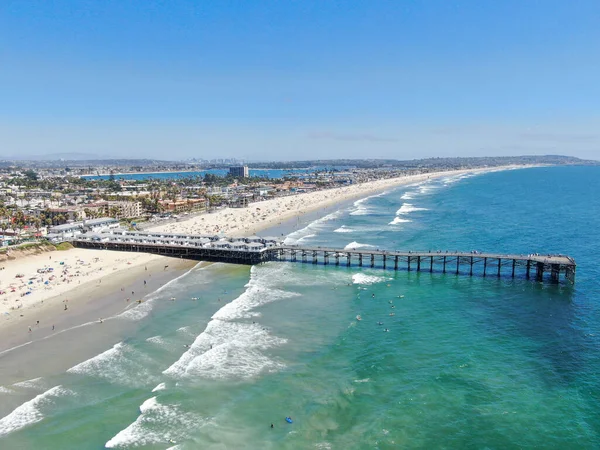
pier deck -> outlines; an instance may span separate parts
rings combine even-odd
[[[167,256],[206,261],[253,265],[271,261],[285,261],[329,265],[338,265],[378,268],[392,270],[422,271],[460,274],[467,275],[523,277],[541,282],[546,281],[556,283],[560,282],[561,278],[571,283],[575,282],[576,263],[573,258],[563,255],[545,255],[533,254],[527,255],[473,252],[427,251],[397,251],[375,250],[362,248],[346,249],[289,246],[277,244],[272,240],[255,237],[232,239],[212,237],[211,240],[201,236],[176,237],[154,233],[138,233],[131,235],[100,234],[93,237],[80,236],[71,241],[75,247],[149,253]]]
[[[533,278],[538,281],[545,281],[544,274],[550,274],[549,280],[556,283],[560,281],[561,275],[572,284],[575,280],[576,263],[573,258],[563,255],[548,255],[532,254],[528,255],[472,252],[442,251],[394,251],[362,249],[341,249],[318,247],[280,246],[271,250],[277,260],[308,262],[315,264],[355,265],[366,267],[400,270],[409,270],[473,275],[479,273],[484,276],[494,275],[498,276],[507,275],[515,277],[522,273],[527,279]]]

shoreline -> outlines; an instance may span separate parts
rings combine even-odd
[[[28,322],[31,314],[49,305],[62,304],[63,300],[82,295],[77,292],[87,283],[94,281],[101,283],[103,279],[145,265],[159,261],[168,261],[167,257],[149,254],[111,251],[105,252],[88,249],[72,249],[24,257],[2,265],[6,267],[0,271],[0,301],[0,335],[8,323]],[[468,173],[482,173],[532,166],[507,166],[493,169],[470,169],[422,174],[382,180],[313,192],[297,194],[253,203],[247,208],[228,208],[192,217],[178,222],[150,227],[148,231],[196,234],[219,234],[231,237],[249,236],[257,233],[268,234],[268,230],[278,230],[282,224],[307,215],[326,210],[335,205],[401,186],[447,176],[457,176]],[[37,273],[50,268],[54,271],[47,273]],[[36,318],[29,326],[36,324]]]
[[[43,299],[41,304],[33,302],[21,310],[25,317],[16,317],[9,321],[0,320],[0,358],[5,359],[8,354],[29,353],[27,349],[32,336],[36,336],[35,343],[52,337],[52,331],[47,329],[44,335],[35,329],[40,326],[58,325],[61,329],[79,326],[102,317],[107,318],[124,310],[123,299],[115,302],[114,297],[122,297],[119,287],[136,285],[136,279],[146,272],[142,267],[148,267],[152,273],[157,273],[167,264],[172,266],[170,270],[161,275],[162,285],[180,276],[183,269],[195,266],[197,262],[180,260],[162,256],[109,251],[87,250],[88,259],[96,255],[116,265],[111,272],[100,273],[102,269],[86,278],[82,284],[67,286],[61,292]],[[251,207],[237,210],[229,208],[168,225],[152,227],[152,231],[194,232],[201,228],[213,227],[215,223],[230,224],[234,212],[248,212],[274,203],[295,201],[297,207],[277,210],[269,220],[254,217],[254,222],[243,229],[228,228],[228,236],[249,235],[259,233],[265,235],[273,231],[292,230],[295,218],[312,216],[315,220],[330,213],[332,207],[394,188],[448,176],[457,176],[469,173],[482,173],[519,168],[528,168],[537,166],[509,166],[501,168],[448,171],[369,182],[357,185],[301,194],[253,203]],[[73,249],[62,252],[51,252],[51,256],[72,256],[84,249]],[[81,307],[79,314],[62,314],[66,298],[70,311]],[[141,257],[132,264],[133,256]],[[33,329],[30,335],[28,331],[29,326]],[[33,259],[41,255],[22,259]],[[13,352],[23,347],[23,351]],[[48,254],[42,255],[45,259]]]

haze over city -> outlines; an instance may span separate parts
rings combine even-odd
[[[52,154],[85,154],[90,156],[169,159],[224,156],[252,160],[315,158],[412,158],[442,156],[561,154],[596,160],[600,155],[600,117],[598,110],[600,67],[600,3],[592,0],[573,2],[556,1],[354,2],[196,2],[178,0],[167,2],[145,1],[54,1],[4,2],[0,11],[0,158],[24,158]]]

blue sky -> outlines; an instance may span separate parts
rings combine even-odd
[[[0,156],[75,153],[115,157],[196,158],[239,157],[253,160],[360,157],[398,158],[559,153],[600,160],[600,2],[596,0],[561,1],[549,0],[327,1],[73,0],[0,1]]]

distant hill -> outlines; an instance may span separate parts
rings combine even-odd
[[[378,159],[363,159],[359,160],[353,159],[317,160],[277,162],[261,162],[249,163],[248,167],[254,168],[290,169],[295,168],[328,167],[383,168],[381,167],[414,169],[419,168],[440,168],[496,166],[516,164],[581,165],[598,165],[600,162],[592,160],[583,160],[575,157],[558,155],[525,155],[521,156],[489,157],[469,157],[435,158],[408,160]]]

